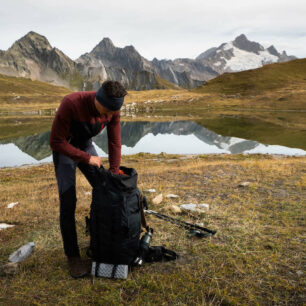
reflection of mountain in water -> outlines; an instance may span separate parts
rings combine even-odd
[[[291,155],[296,154],[304,154],[305,151],[294,149],[283,150],[287,147],[275,146],[271,146],[263,145],[257,142],[234,137],[228,137],[219,135],[191,121],[175,121],[171,122],[121,122],[122,145],[129,148],[133,148],[139,143],[147,137],[161,135],[167,136],[166,145],[170,152],[173,139],[170,134],[176,135],[176,143],[180,141],[177,137],[181,135],[191,135],[188,139],[195,138],[200,141],[195,143],[195,148],[189,148],[191,153],[201,150],[200,154],[213,153],[241,153],[245,152],[256,153],[285,154]],[[46,132],[41,134],[13,139],[0,142],[1,144],[13,143],[21,150],[37,160],[42,160],[51,155],[51,151],[49,147],[49,140],[50,132]],[[101,148],[104,152],[108,153],[108,148],[107,129],[105,128],[102,133],[93,139],[96,145]],[[161,144],[155,139],[149,138],[150,143],[157,149]],[[147,148],[139,146],[136,150],[142,151]],[[182,136],[181,141],[187,141]],[[206,143],[206,148],[202,145]],[[207,147],[208,152],[205,152]],[[1,164],[0,166],[6,166]],[[169,138],[169,143],[167,142]]]
[[[258,144],[257,142],[245,140],[237,138],[224,136],[219,135],[191,121],[174,121],[170,122],[121,122],[122,145],[125,145],[129,147],[133,147],[138,143],[141,138],[150,133],[154,135],[161,134],[187,135],[194,134],[199,139],[207,144],[217,146],[218,148],[227,150],[231,153],[238,153],[255,148]],[[107,135],[106,130],[103,130],[101,134],[95,137],[94,136],[94,141],[104,152],[108,152]]]
[[[49,156],[50,156],[51,152],[49,145],[49,143],[50,131],[39,134],[30,136],[25,136],[10,140],[6,141],[1,141],[0,143],[2,144],[9,143],[13,143],[22,151],[26,153],[31,156],[37,160],[41,160]]]

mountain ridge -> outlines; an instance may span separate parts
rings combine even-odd
[[[245,34],[238,35],[232,42],[223,43],[218,47],[209,48],[194,59],[188,58],[178,58],[171,60],[153,58],[151,62],[140,54],[132,44],[122,48],[116,47],[109,37],[105,37],[89,52],[83,54],[74,61],[59,49],[51,45],[46,37],[35,32],[31,31],[13,43],[11,47],[6,50],[0,50],[0,73],[13,76],[20,76],[43,81],[67,87],[76,90],[96,90],[105,79],[113,79],[122,83],[128,89],[137,90],[161,89],[182,87],[188,89],[197,87],[226,72],[233,72],[257,68],[270,63],[288,61],[296,58],[292,56],[288,56],[284,50],[281,54],[273,45],[265,49],[260,43],[249,41]]]

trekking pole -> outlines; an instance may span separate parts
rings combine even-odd
[[[206,237],[214,235],[218,231],[214,230],[211,230],[207,228],[199,226],[195,224],[189,223],[166,215],[147,209],[143,211],[148,214],[151,214],[158,218],[169,222],[175,224],[188,230],[190,230],[190,234],[195,235],[199,237]]]

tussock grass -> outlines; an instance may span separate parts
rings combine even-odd
[[[81,304],[184,305],[285,304],[302,304],[304,300],[305,275],[298,275],[297,271],[303,271],[306,183],[306,157],[278,157],[259,155],[214,155],[192,156],[139,154],[122,157],[122,165],[135,168],[139,174],[139,189],[156,188],[156,194],[147,194],[149,201],[157,194],[175,193],[181,197],[174,199],[164,198],[163,202],[149,208],[173,215],[168,206],[192,202],[210,204],[210,210],[204,214],[184,214],[177,216],[186,221],[202,223],[206,226],[219,231],[214,237],[204,240],[187,237],[184,230],[149,215],[148,221],[155,229],[152,245],[163,245],[178,252],[182,256],[175,263],[149,264],[132,272],[126,281],[99,279],[92,285],[89,278],[74,280],[68,274],[59,228],[58,211],[59,205],[53,166],[48,164],[42,166],[0,169],[0,198],[1,222],[16,224],[16,226],[0,232],[0,261],[5,262],[9,254],[21,245],[33,240],[36,244],[35,251],[23,264],[20,273],[12,277],[0,277],[0,304]],[[91,189],[85,178],[77,172],[77,194],[78,198],[76,214],[79,243],[83,257],[90,239],[85,234],[84,216],[88,215],[91,199],[85,192]],[[21,203],[12,209],[7,209],[6,205],[14,200]],[[242,188],[237,186],[242,181],[250,181],[250,186]]]

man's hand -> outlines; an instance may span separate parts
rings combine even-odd
[[[101,167],[102,163],[102,158],[98,156],[91,156],[89,162],[90,165],[97,166],[99,168]]]

